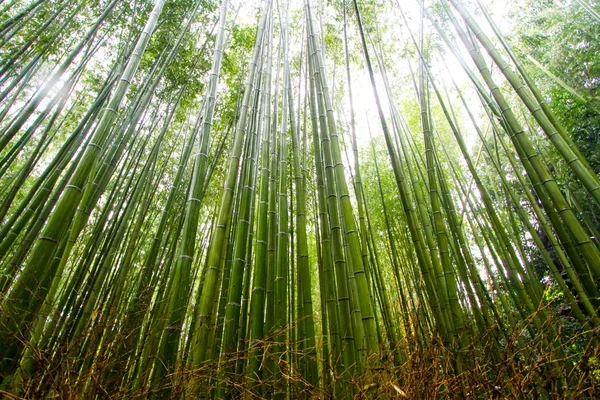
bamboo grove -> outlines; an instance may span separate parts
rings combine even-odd
[[[11,398],[364,398],[493,398],[597,397],[600,254],[598,246],[600,183],[596,172],[551,108],[526,55],[507,38],[480,0],[392,1],[381,4],[351,0],[329,2],[265,0],[251,6],[232,1],[0,0],[0,393]],[[599,24],[594,4],[581,0],[576,3]],[[383,38],[400,34],[404,40],[402,53]],[[576,331],[566,336],[558,302]],[[580,188],[577,196],[568,189],[560,170]],[[541,263],[548,272],[543,278],[534,265]],[[363,97],[373,105],[366,111]]]

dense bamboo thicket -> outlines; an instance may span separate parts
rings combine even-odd
[[[595,1],[517,1],[502,13],[491,0],[356,1],[272,0],[250,3],[233,0],[100,0],[0,0],[0,395],[10,398],[591,398],[600,397],[600,247],[600,108],[595,92],[600,83],[600,8]]]

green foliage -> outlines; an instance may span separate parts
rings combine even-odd
[[[551,107],[596,172],[600,172],[600,162],[599,158],[600,140],[598,125],[600,119],[597,92],[600,87],[600,23],[575,2],[567,2],[560,0],[542,2],[536,1],[526,1],[516,36],[530,54],[576,91],[584,95],[588,103],[582,104],[549,78],[544,76],[540,78],[540,84],[546,91]]]
[[[564,127],[596,173],[600,173],[600,104],[597,92],[600,87],[600,23],[576,2],[555,0],[546,2],[530,1],[525,2],[523,17],[516,31],[515,38],[520,42],[524,49],[573,90],[582,95],[587,102],[583,103],[568,92],[557,82],[535,68],[529,68],[538,78],[539,85],[546,90],[547,101],[559,121]],[[597,229],[600,225],[599,210],[589,198],[589,194],[579,186],[571,171],[563,164],[558,164],[556,173],[560,177],[563,187],[571,192],[583,207],[580,211],[580,216],[593,224]],[[550,154],[556,154],[551,148]]]

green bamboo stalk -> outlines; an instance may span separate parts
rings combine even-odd
[[[272,59],[272,43],[273,27],[271,22],[272,18],[269,15],[267,32],[268,38],[266,56],[266,65],[263,84],[263,103],[261,107],[263,125],[260,167],[260,187],[257,223],[255,258],[249,321],[250,328],[249,335],[249,343],[250,353],[246,372],[249,382],[259,381],[261,376],[262,348],[261,342],[264,338],[265,332],[264,328],[266,293],[268,264],[267,262],[269,221],[268,217],[270,209],[269,198],[270,167],[271,135],[271,81]]]
[[[298,339],[303,342],[301,347],[305,352],[302,357],[307,358],[305,370],[307,382],[316,388],[319,380],[316,361],[316,350],[314,316],[312,297],[312,285],[309,264],[308,244],[306,214],[305,182],[303,182],[302,169],[300,163],[299,138],[293,106],[291,89],[288,93],[290,108],[290,119],[292,142],[292,154],[295,186],[296,190],[296,210],[297,254],[298,276],[299,295],[302,299],[302,306],[299,318],[304,330],[303,335]]]
[[[320,272],[320,287],[325,296],[329,334],[331,338],[330,351],[334,371],[341,379],[337,380],[333,389],[334,394],[344,393],[347,389],[343,384],[343,380],[352,375],[352,371],[354,367],[354,344],[349,325],[349,309],[339,304],[334,271],[334,262],[330,236],[331,231],[327,208],[321,147],[319,136],[316,93],[314,80],[313,65],[310,61],[310,41],[307,41],[307,60],[309,76],[309,101],[313,139],[313,147],[317,192],[316,198],[318,207],[318,213],[317,224],[319,229],[318,246],[321,255]]]
[[[225,235],[225,226],[231,215],[234,190],[239,164],[245,130],[250,97],[255,81],[255,73],[262,46],[267,17],[271,3],[267,0],[264,6],[256,38],[252,59],[250,63],[248,75],[238,123],[231,152],[229,165],[216,227],[211,238],[212,246],[208,254],[208,264],[200,302],[198,306],[198,322],[199,326],[196,334],[195,347],[193,351],[194,365],[200,365],[206,358],[208,345],[207,341],[209,332],[212,328],[213,303],[216,296],[216,288],[215,284],[218,278],[218,274],[221,269],[221,248],[217,244],[222,243]]]
[[[443,337],[447,336],[446,320],[439,303],[435,299],[437,296],[430,273],[432,270],[432,261],[426,253],[426,245],[424,240],[422,231],[418,225],[416,212],[412,206],[413,202],[409,197],[410,192],[407,186],[406,179],[397,154],[394,148],[393,139],[384,116],[376,86],[373,72],[360,17],[357,5],[355,1],[355,9],[361,35],[363,50],[380,119],[394,175],[407,219],[422,275],[426,283],[428,293],[436,319],[439,331]]]
[[[275,377],[281,379],[282,373],[290,359],[290,355],[288,351],[289,341],[288,316],[289,272],[289,223],[287,189],[288,169],[288,147],[287,143],[288,119],[289,99],[290,83],[288,78],[289,70],[287,24],[288,26],[287,12],[282,16],[281,9],[279,13],[283,62],[281,117],[279,132],[278,200],[278,225],[274,285],[274,322],[273,327],[275,335],[274,357],[287,362],[280,362],[276,370]],[[284,383],[279,381],[275,385],[275,398],[284,398],[286,389]],[[290,373],[285,369],[286,374]]]
[[[39,89],[34,98],[21,110],[13,123],[5,130],[0,138],[0,151],[2,151],[14,136],[26,122],[37,108],[44,98],[48,95],[59,79],[66,71],[75,59],[96,33],[102,24],[115,7],[119,0],[114,0],[107,5],[104,11],[100,16],[95,24],[90,27],[90,28],[74,50],[70,52],[66,59],[60,65],[55,73],[51,77],[47,79],[44,85]]]
[[[196,234],[206,175],[206,164],[209,139],[211,134],[213,117],[216,101],[216,93],[224,49],[226,20],[228,5],[228,1],[223,1],[220,8],[218,28],[209,81],[203,103],[202,127],[200,132],[197,153],[194,158],[194,168],[189,196],[186,206],[183,231],[175,266],[173,280],[173,287],[177,288],[170,293],[166,313],[168,315],[167,328],[163,338],[158,356],[159,362],[155,363],[155,375],[160,377],[163,373],[167,373],[174,367],[180,344],[180,334],[186,310],[191,288],[190,278],[192,262],[195,250]],[[193,17],[199,5],[197,3],[187,26],[193,21]],[[184,37],[182,32],[180,40]]]
[[[554,123],[548,118],[547,113],[552,113],[548,107],[544,110],[521,82],[488,38],[481,30],[479,26],[464,7],[457,0],[449,0],[494,61],[523,102],[529,110],[548,138],[552,142],[567,164],[599,205],[600,205],[600,182],[595,173],[591,170],[575,144],[562,127],[557,127],[558,121],[554,118]]]
[[[534,176],[538,177],[541,184],[538,188],[534,185],[539,196],[543,196],[539,191],[544,190],[552,204],[563,221],[565,226],[577,243],[577,247],[588,264],[593,276],[600,276],[600,255],[598,250],[593,244],[566,201],[557,184],[540,158],[505,98],[493,80],[482,56],[470,43],[464,32],[454,17],[450,18],[462,40],[469,49],[472,57],[496,101],[509,130],[511,140],[518,151],[521,161],[527,170],[530,177]],[[548,209],[549,204],[543,207]]]
[[[76,205],[81,198],[81,187],[93,169],[102,147],[110,133],[112,123],[116,116],[116,112],[129,86],[129,81],[134,74],[165,1],[158,1],[134,50],[119,84],[87,149],[40,237],[39,237],[27,264],[8,297],[2,303],[2,315],[0,319],[3,341],[8,344],[3,351],[1,376],[6,377],[14,372],[17,364],[18,356],[23,348],[20,335],[27,337],[29,328],[46,294],[53,271],[49,270],[49,254],[53,254],[65,232]],[[107,7],[106,15],[115,6],[116,0]],[[38,273],[42,275],[35,278]],[[21,306],[30,303],[25,307]]]
[[[362,315],[366,339],[366,348],[369,353],[378,352],[379,346],[374,313],[363,263],[362,259],[360,241],[351,203],[343,166],[331,101],[321,53],[315,40],[311,9],[309,0],[305,1],[305,8],[307,13],[309,30],[312,34],[308,37],[313,41],[313,46],[318,51],[314,51],[315,72],[319,86],[323,92],[323,98],[326,111],[327,123],[327,132],[329,136],[331,149],[332,161],[336,163],[334,167],[335,177],[335,186],[340,203],[340,207],[344,220],[344,234],[349,245],[352,267],[351,273],[355,279],[359,295],[358,301]],[[327,158],[327,146],[324,154]]]

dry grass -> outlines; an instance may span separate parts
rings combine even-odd
[[[553,315],[542,325],[533,330],[533,318],[523,322],[505,336],[495,327],[477,338],[467,347],[459,350],[434,336],[418,340],[408,339],[400,344],[395,354],[388,349],[368,357],[364,374],[340,377],[330,373],[331,381],[338,381],[337,398],[376,399],[406,398],[413,399],[529,399],[548,398],[573,399],[600,398],[600,348],[598,344],[600,329],[586,330],[568,318]],[[108,372],[116,367],[109,353],[97,354],[95,360],[79,360],[68,357],[68,349],[61,349],[51,356],[43,352],[34,352],[38,360],[38,372],[17,391],[0,393],[5,398],[38,398],[73,399],[86,398],[127,399],[146,398],[157,392],[168,393],[170,398],[196,398],[197,394],[219,393],[220,388],[236,398],[252,399],[269,398],[276,392],[295,398],[325,399],[332,396],[333,387],[312,387],[297,370],[297,361],[304,355],[290,351],[274,354],[274,335],[248,351],[231,354],[196,369],[181,369],[169,375],[161,382],[134,388],[132,381],[107,382]],[[241,365],[254,350],[263,350],[261,362],[262,378],[248,379]],[[119,363],[121,369],[127,364]]]

